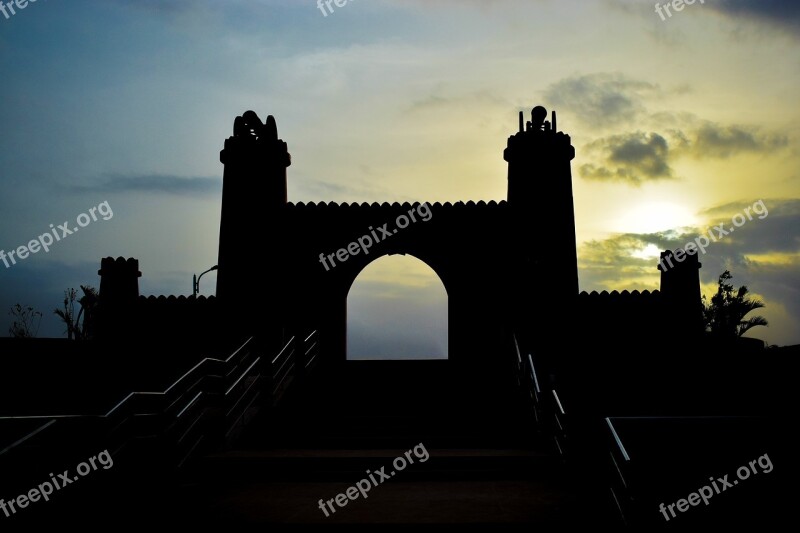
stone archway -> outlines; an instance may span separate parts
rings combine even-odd
[[[448,359],[448,298],[446,289],[436,272],[421,260],[411,255],[386,255],[376,258],[361,271],[348,291],[347,300],[347,360],[379,360]]]

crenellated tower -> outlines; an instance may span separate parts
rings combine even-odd
[[[278,138],[276,121],[270,114],[264,124],[255,112],[248,111],[234,120],[233,135],[227,139],[220,154],[220,160],[224,166],[217,285],[216,294],[222,307],[231,309],[231,313],[255,322],[265,319],[264,311],[275,299],[274,280],[269,279],[271,269],[264,266],[261,260],[280,262],[280,246],[276,240],[281,233],[282,217],[287,201],[287,168],[292,164],[286,143]]]
[[[668,249],[660,254],[661,259],[657,267],[661,274],[660,286],[664,304],[672,317],[671,328],[675,336],[684,338],[702,333],[703,329],[703,312],[700,286],[699,271],[702,266],[697,251],[688,254],[684,249],[679,249],[674,252]]]
[[[106,257],[101,260],[101,267],[98,273],[100,277],[99,298],[99,304],[97,320],[97,330],[99,338],[127,340],[135,336],[137,331],[136,327],[135,306],[139,296],[139,279],[142,275],[136,258]]]
[[[508,163],[508,199],[512,239],[512,263],[516,265],[516,290],[522,319],[532,324],[546,319],[547,314],[567,320],[579,293],[571,163],[575,156],[575,150],[568,135],[558,131],[555,110],[549,122],[545,107],[538,106],[532,109],[530,120],[526,121],[523,112],[519,116],[519,131],[509,138],[503,157]],[[532,308],[540,308],[543,316],[532,316]]]

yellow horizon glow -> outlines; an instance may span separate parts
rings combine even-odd
[[[619,214],[617,218],[611,221],[611,230],[620,233],[654,233],[679,228],[696,226],[699,222],[697,216],[688,208],[684,205],[667,201],[648,201],[641,204],[631,206]]]

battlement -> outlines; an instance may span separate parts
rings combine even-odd
[[[126,259],[122,257],[115,258],[111,257],[106,257],[101,260],[101,267],[97,274],[101,276],[100,293],[107,302],[121,302],[130,301],[139,296],[138,279],[142,274],[139,270],[139,265],[138,260],[131,258]]]
[[[101,267],[97,274],[102,275],[122,275],[120,274],[134,275],[137,277],[141,277],[141,273],[139,270],[138,260],[131,258],[117,257],[119,258],[108,257],[101,259]]]
[[[565,159],[570,162],[575,156],[575,150],[571,143],[570,136],[558,131],[556,111],[552,111],[552,122],[545,120],[547,116],[547,110],[541,106],[536,106],[531,113],[531,120],[525,122],[523,112],[519,111],[519,131],[508,138],[507,147],[504,152],[504,160],[510,163],[519,158],[528,159],[532,157],[545,165],[549,158]]]
[[[288,151],[287,143],[279,139],[276,121],[272,115],[268,116],[266,122],[262,123],[257,114],[252,111],[248,111],[235,118],[233,128],[233,136],[225,140],[224,148],[220,153],[220,161],[224,164],[250,158],[256,155],[260,156],[273,163],[285,167],[291,166],[291,156]]]
[[[599,301],[618,300],[622,301],[627,300],[648,299],[649,298],[656,299],[660,298],[661,294],[660,290],[655,290],[651,291],[647,290],[640,291],[636,290],[630,291],[626,290],[620,291],[615,290],[610,292],[605,290],[601,292],[593,291],[589,292],[583,290],[579,295],[579,301]]]
[[[386,202],[380,203],[375,202],[371,203],[361,202],[363,203],[349,203],[345,202],[341,203],[333,202],[310,202],[306,203],[302,202],[295,203],[291,202],[287,203],[287,208],[300,209],[328,208],[345,209],[358,209],[362,210],[369,209],[402,209],[409,210],[425,203],[435,210],[443,210],[469,208],[494,208],[498,207],[503,208],[507,205],[506,201],[487,201],[447,202],[443,203],[437,202],[433,203],[421,202],[417,202],[411,203],[407,202],[401,203],[396,202],[390,203]]]

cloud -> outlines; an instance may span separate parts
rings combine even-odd
[[[586,145],[583,149],[592,162],[583,164],[578,170],[584,179],[622,182],[639,187],[643,182],[675,179],[672,164],[675,159],[686,156],[698,159],[728,159],[740,154],[751,153],[770,154],[789,145],[787,136],[777,133],[766,133],[753,126],[726,125],[700,120],[689,114],[660,113],[650,117],[650,125],[661,124],[668,127],[663,134],[652,132],[647,134],[640,131],[603,137]]]
[[[797,36],[797,32],[800,28],[800,4],[795,0],[719,0],[705,4],[711,9],[728,16],[737,19],[745,18],[754,19],[772,26],[788,31],[793,35]]]
[[[351,178],[348,183],[344,183],[301,176],[290,183],[290,187],[296,187],[301,196],[315,202],[373,202],[375,198],[379,198],[383,201],[414,201],[414,199],[403,195],[399,195],[388,189],[374,184],[371,168],[361,165],[360,170],[368,178]]]
[[[715,220],[725,218],[729,218],[738,213],[742,212],[745,207],[752,205],[752,201],[737,201],[718,205],[703,209],[698,214],[711,220]],[[770,208],[774,207],[776,212],[781,216],[789,215],[794,216],[800,216],[800,200],[796,199],[768,199],[763,202]]]
[[[757,336],[780,344],[799,343],[797,325],[800,321],[800,229],[800,199],[783,199],[767,198],[763,200],[769,213],[763,220],[755,217],[711,245],[701,260],[703,264],[700,274],[702,283],[716,283],[717,276],[725,270],[730,270],[734,276],[735,286],[746,285],[765,300],[767,307],[762,313],[770,322],[772,327],[757,332]],[[731,229],[731,216],[741,213],[755,202],[742,201],[713,207],[703,212],[709,215],[710,224],[725,223],[725,227]],[[778,324],[786,324],[783,329]]]
[[[544,98],[548,106],[566,109],[588,126],[595,128],[631,122],[646,110],[642,102],[645,97],[660,94],[659,86],[647,82],[631,79],[619,73],[596,73],[563,79],[550,86],[545,92]]]
[[[658,130],[662,129],[671,137],[676,150],[680,150],[682,154],[690,155],[698,158],[711,157],[726,159],[740,153],[750,152],[755,153],[769,153],[789,145],[787,134],[775,132],[766,132],[758,125],[724,124],[702,119],[693,114],[684,112],[659,112],[651,115],[645,120],[648,127]]]
[[[797,37],[800,26],[800,4],[795,0],[710,0],[703,3],[703,12],[714,12],[735,21],[754,21],[763,25],[779,29]],[[652,4],[644,3],[644,6],[640,0],[605,0],[606,4],[628,14],[652,20],[654,14]],[[670,2],[661,2],[662,5]]]
[[[709,245],[705,254],[700,257],[702,265],[700,272],[701,283],[705,286],[714,286],[723,270],[730,270],[735,277],[736,285],[746,285],[765,300],[767,307],[763,313],[774,325],[785,323],[786,327],[771,327],[768,331],[758,332],[759,337],[768,337],[771,341],[785,344],[800,342],[795,324],[800,323],[800,212],[800,198],[768,198],[763,200],[769,214],[762,219],[757,216]],[[704,224],[695,227],[675,228],[665,232],[612,234],[606,238],[582,243],[578,252],[581,290],[658,289],[660,275],[656,268],[659,260],[657,252],[669,249],[683,248],[697,237],[712,231],[714,226],[723,223],[728,230],[733,227],[731,220],[734,215],[742,213],[759,200],[745,200],[713,206],[697,214],[704,219]],[[779,317],[774,322],[771,317]]]
[[[443,108],[450,108],[455,111],[462,112],[473,109],[478,106],[492,106],[498,109],[506,109],[513,106],[513,103],[507,99],[490,91],[484,90],[462,95],[442,96],[435,94],[431,94],[423,98],[412,103],[408,108],[408,112],[425,111]]]
[[[605,239],[587,241],[581,244],[578,251],[578,259],[580,286],[581,291],[604,290],[651,290],[659,288],[657,265],[659,260],[655,257],[641,257],[642,253],[654,242],[659,242],[658,250],[668,249],[668,239],[653,235],[641,235],[630,233],[612,235]]]
[[[627,134],[610,136],[591,143],[585,147],[590,154],[601,154],[603,166],[596,166],[592,164],[585,164],[580,167],[581,176],[587,179],[619,181],[638,186],[645,181],[655,181],[675,178],[669,163],[670,150],[667,140],[657,133],[650,133],[636,132]]]
[[[706,209],[699,214],[707,219],[707,229],[698,229],[699,232],[706,232],[714,226],[724,222],[726,229],[732,226],[732,219],[735,215],[744,213],[747,208],[760,201],[764,204],[768,213],[763,219],[755,215],[733,233],[716,243],[726,250],[726,257],[730,260],[742,265],[748,262],[747,257],[752,254],[766,256],[774,254],[794,254],[800,251],[800,199],[772,199],[769,198],[728,203]]]
[[[183,0],[117,0],[118,3],[124,6],[158,13],[173,14],[191,10],[197,8],[197,4],[202,4],[202,2],[187,2]]]
[[[767,258],[771,255],[782,260],[770,262],[784,264],[786,259],[800,255],[800,199],[783,198],[739,201],[713,206],[698,213],[704,224],[691,227],[674,228],[659,232],[614,234],[605,239],[589,241],[582,244],[579,255],[581,268],[596,270],[593,280],[604,280],[599,284],[604,287],[611,281],[623,278],[627,275],[655,275],[653,269],[658,260],[655,255],[650,259],[640,259],[641,252],[682,248],[698,236],[711,234],[715,236],[702,258],[716,265],[737,265],[744,267],[753,263],[747,259],[752,255]],[[713,227],[723,224],[723,229],[733,229],[732,217],[745,212],[761,201],[767,210],[758,210],[763,216],[759,216],[754,209],[750,209],[752,217],[727,235],[719,236]],[[713,279],[722,271],[715,267]],[[595,275],[601,272],[608,274],[608,278]]]
[[[136,176],[122,175],[109,175],[92,184],[72,186],[70,189],[74,192],[99,192],[116,193],[131,192],[162,193],[180,195],[204,195],[219,194],[221,187],[221,178],[203,177],[183,177],[172,175],[149,174]]]
[[[693,132],[693,140],[690,151],[697,157],[705,157],[728,158],[737,153],[748,152],[769,152],[787,145],[789,140],[784,136],[773,134],[761,134],[756,128],[746,128],[738,126],[723,126],[708,122]]]
[[[348,357],[353,358],[445,358],[448,353],[447,293],[441,281],[429,267],[412,256],[400,258],[384,258],[372,264],[357,278],[348,295]]]

